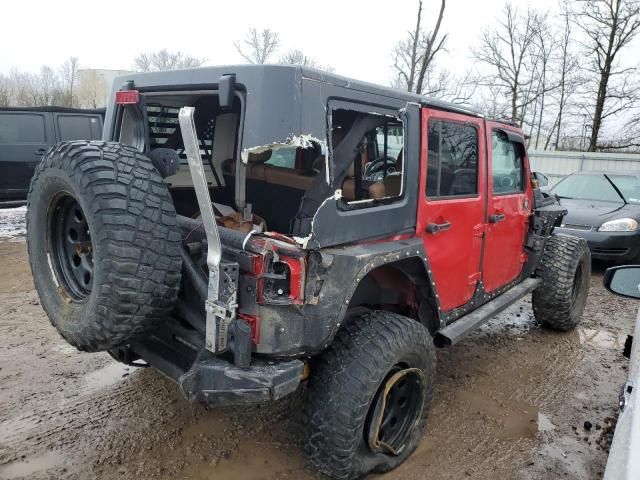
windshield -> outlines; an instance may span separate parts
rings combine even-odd
[[[622,202],[621,196],[616,190],[620,190],[625,197],[633,198],[633,201],[640,203],[640,192],[638,192],[639,183],[636,177],[629,175],[608,175],[609,179],[603,174],[596,174],[592,175],[571,175],[567,177],[555,186],[551,191],[555,194],[562,198],[590,200],[613,202]],[[631,202],[629,198],[624,201]],[[637,193],[631,195],[632,191]]]
[[[632,175],[608,174],[606,176],[616,187],[625,199],[626,202],[631,203],[640,204],[640,177]]]

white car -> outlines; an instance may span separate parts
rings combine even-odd
[[[638,390],[640,390],[640,341],[634,341],[631,346],[629,370],[628,378],[620,393],[620,412],[611,447],[603,480],[623,480],[640,479],[640,414],[640,403]],[[605,274],[604,284],[607,289],[619,296],[640,299],[640,265],[628,265],[608,269]],[[640,310],[635,325],[633,338],[640,339]]]

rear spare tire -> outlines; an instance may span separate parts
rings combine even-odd
[[[587,242],[582,238],[560,235],[547,238],[542,260],[535,274],[543,281],[534,291],[532,297],[532,303],[534,315],[537,321],[546,327],[559,330],[566,331],[573,329],[581,320],[586,304],[590,282],[591,272],[591,257]]]
[[[432,395],[436,365],[435,348],[429,331],[416,321],[391,312],[375,311],[350,318],[336,336],[331,346],[312,363],[308,391],[309,395],[304,407],[303,420],[305,435],[304,449],[309,461],[321,472],[337,479],[354,479],[371,472],[385,472],[397,467],[415,450],[424,429]]]
[[[58,144],[44,156],[33,177],[28,198],[27,219],[27,244],[34,283],[44,309],[53,325],[68,342],[83,351],[100,351],[115,347],[159,324],[173,308],[179,288],[181,275],[181,238],[171,197],[160,175],[149,159],[132,148],[114,142],[72,141]]]

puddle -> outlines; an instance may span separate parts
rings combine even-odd
[[[129,376],[130,372],[134,367],[130,367],[121,363],[113,362],[99,369],[85,375],[83,379],[83,385],[81,389],[82,393],[91,393],[106,387],[117,384],[125,380]]]
[[[18,237],[24,237],[26,234],[26,220],[25,222],[26,207],[20,207],[16,208],[0,209],[0,239],[12,239]]]
[[[461,394],[461,399],[467,404],[471,411],[485,418],[488,423],[493,425],[496,437],[502,439],[512,439],[524,437],[533,437],[538,431],[538,426],[539,416],[538,409],[526,403],[510,399],[502,395],[484,395],[480,393],[470,392],[465,392]]]
[[[13,462],[1,467],[0,468],[0,479],[7,480],[18,478],[27,478],[36,473],[46,471],[61,466],[64,462],[64,457],[60,454],[56,452],[49,452],[42,455],[25,459],[25,460]]]
[[[620,333],[614,333],[603,330],[599,330],[582,328],[578,330],[580,343],[590,345],[602,349],[607,349],[623,351],[625,342],[628,334]]]

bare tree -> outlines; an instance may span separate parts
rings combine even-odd
[[[422,23],[422,15],[423,7],[422,0],[419,0],[415,29],[407,33],[407,38],[399,42],[394,49],[394,68],[396,72],[395,85],[404,87],[408,91],[422,94],[429,89],[427,86],[429,78],[434,75],[434,60],[437,54],[444,49],[447,38],[447,34],[440,35],[440,30],[445,8],[445,0],[441,0],[439,14],[432,31],[424,33]]]
[[[466,71],[461,75],[457,75],[446,69],[440,68],[436,65],[432,65],[427,71],[424,82],[422,94],[429,97],[446,101],[457,104],[470,104],[472,101],[476,92],[478,83],[475,75],[470,71]]]
[[[104,99],[106,96],[106,86],[103,78],[97,74],[96,70],[84,70],[80,76],[78,98],[80,106],[84,107],[95,108],[103,104]]]
[[[0,74],[0,107],[7,107],[12,105],[12,86],[9,77],[4,75]]]
[[[527,91],[531,89],[533,78],[532,68],[536,63],[531,56],[537,56],[535,49],[535,41],[541,20],[541,16],[535,11],[529,8],[523,16],[512,4],[507,3],[503,9],[504,19],[500,21],[495,29],[488,29],[483,32],[478,48],[472,50],[474,58],[488,66],[492,73],[483,79],[483,85],[497,87],[509,98],[510,108],[509,119],[521,125],[523,120],[522,110],[537,99],[537,94],[526,95]]]
[[[77,100],[74,96],[74,89],[76,86],[78,78],[79,62],[78,57],[71,56],[65,61],[61,67],[61,74],[64,87],[65,99],[66,106],[73,107],[77,105]]]
[[[330,72],[334,72],[334,67],[327,65],[323,65],[318,62],[314,59],[304,54],[301,50],[297,49],[287,51],[284,55],[282,55],[279,60],[279,63],[286,64],[299,65],[324,70]]]
[[[571,30],[570,11],[566,2],[562,4],[562,15],[564,27],[560,41],[560,57],[558,66],[560,71],[559,86],[558,112],[555,121],[544,148],[547,149],[550,140],[555,130],[555,149],[557,150],[559,146],[563,123],[563,114],[568,101],[570,97],[575,91],[577,86],[576,83],[575,73],[578,67],[578,63],[576,58],[571,52]]]
[[[637,89],[633,82],[634,68],[623,68],[618,61],[620,52],[629,45],[640,29],[640,3],[636,0],[580,0],[579,7],[575,13],[577,24],[585,35],[585,55],[586,69],[591,75],[591,93],[595,95],[595,105],[592,113],[591,132],[588,149],[595,152],[598,147],[598,139],[603,122],[609,117],[620,114],[633,106],[638,96]]]
[[[59,79],[54,69],[47,65],[43,65],[40,70],[39,74],[21,73],[16,73],[16,82],[20,85],[21,93],[21,104],[28,106],[44,106],[57,105],[61,104],[62,92],[60,85]]]
[[[234,42],[235,48],[245,61],[251,64],[264,64],[268,62],[276,52],[280,45],[280,39],[278,33],[267,28],[260,31],[251,26],[244,40]]]
[[[206,62],[206,58],[197,58],[179,51],[171,52],[165,49],[154,52],[144,52],[139,54],[134,60],[134,66],[137,71],[145,72],[173,70],[188,68],[194,68],[202,66]]]
[[[539,144],[543,122],[545,111],[545,101],[548,92],[557,87],[550,81],[549,74],[550,67],[557,45],[548,25],[544,22],[540,22],[536,33],[537,41],[536,39],[539,61],[537,67],[538,73],[537,90],[537,104],[539,99],[539,113],[536,109],[537,119],[535,143],[536,150]],[[535,120],[531,125],[535,125]]]

